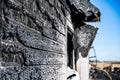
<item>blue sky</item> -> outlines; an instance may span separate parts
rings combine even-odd
[[[96,51],[96,53],[98,60],[103,61],[120,61],[120,5],[119,7],[120,3],[120,0],[90,0],[93,4],[99,8],[101,12],[101,22],[90,23],[90,24],[95,26],[99,28],[98,34],[97,34],[95,39],[93,45]],[[90,55],[94,54],[90,52]]]

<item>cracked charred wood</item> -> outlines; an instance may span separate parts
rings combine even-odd
[[[80,52],[82,57],[87,57],[89,50],[91,47],[91,45],[96,35],[98,28],[88,25],[82,25],[84,26],[77,27],[74,32],[73,37],[73,46],[75,50],[75,51],[78,55]]]
[[[92,4],[92,3],[87,0],[73,0],[75,1],[71,0],[67,0],[68,5],[69,4],[71,11],[71,12],[73,15],[72,16],[82,21],[85,21],[90,22],[88,21],[92,22],[96,21],[100,21],[100,13],[99,9]]]
[[[33,80],[65,80],[67,79],[66,75],[67,67],[67,51],[67,46],[68,44],[66,43],[67,39],[67,32],[68,24],[69,26],[68,20],[70,21],[71,27],[75,26],[74,39],[73,37],[74,45],[74,49],[75,49],[79,52],[80,52],[83,57],[87,56],[88,51],[95,36],[97,29],[98,28],[90,27],[87,25],[81,26],[83,25],[82,21],[97,21],[100,15],[99,10],[88,1],[86,0],[0,0],[1,5],[0,6],[0,59],[0,72],[2,72],[0,76],[0,80],[7,80],[11,79],[14,80],[26,80],[24,79]],[[75,77],[76,76],[72,75],[71,78]],[[72,33],[73,35],[74,27],[73,29]],[[72,38],[71,41],[72,43]]]
[[[64,55],[58,53],[46,51],[33,49],[23,46],[20,42],[13,41],[13,42],[2,41],[1,44],[2,49],[1,47],[2,52],[1,50],[3,64],[1,65],[4,66],[13,66],[18,65],[19,67],[19,65],[23,66],[25,65],[30,66],[34,65],[47,64],[52,64],[50,65],[55,64],[61,64],[63,63]],[[10,63],[12,64],[9,64]]]
[[[64,74],[64,72],[62,72],[64,69],[64,67],[60,65],[49,65],[51,66],[47,65],[41,65],[39,66],[31,66],[17,67],[9,67],[5,69],[2,69],[1,72],[2,72],[0,76],[1,76],[0,79],[3,80],[26,80],[24,79],[29,80],[65,80],[65,76],[61,74]],[[58,75],[59,74],[61,75]]]
[[[0,24],[2,23],[1,27],[0,28],[0,47],[0,72],[2,71],[1,75],[0,80],[10,80],[8,79],[17,80],[22,80],[26,79],[31,80],[37,79],[38,80],[65,80],[66,78],[66,71],[65,73],[66,68],[65,64],[67,63],[66,59],[66,33],[67,29],[66,24],[66,9],[63,5],[59,0],[9,0],[0,0],[1,3],[0,8]]]

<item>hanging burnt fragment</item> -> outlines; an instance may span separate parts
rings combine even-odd
[[[98,28],[88,25],[82,25],[84,26],[77,27],[74,32],[73,37],[73,45],[74,49],[78,52],[76,53],[81,53],[82,58],[83,57],[87,57],[89,50],[94,39],[96,35]]]

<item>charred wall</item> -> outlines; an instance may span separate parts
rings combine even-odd
[[[1,53],[0,58],[2,59],[1,62],[1,76],[0,80],[64,80],[65,78],[66,73],[66,69],[65,65],[66,65],[65,59],[66,49],[66,27],[65,12],[66,10],[59,0],[9,0],[2,0],[1,11],[1,18],[0,20],[2,24],[1,29]]]
[[[87,0],[74,0],[76,1],[68,0],[0,0],[1,5],[0,6],[0,44],[1,48],[0,49],[0,80],[66,80],[67,58],[67,39],[67,32],[68,26],[67,22],[68,18],[67,19],[68,13],[71,17],[69,19],[71,22],[73,29],[74,30],[76,27],[86,25],[83,21],[98,21],[99,19],[99,10],[95,7]],[[90,11],[86,11],[88,10],[88,7]],[[73,30],[72,34],[74,33],[74,31]],[[81,7],[82,9],[78,8]],[[79,4],[76,3],[79,2]]]

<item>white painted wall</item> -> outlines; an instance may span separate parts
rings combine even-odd
[[[84,58],[80,55],[80,80],[89,80],[89,61],[88,57]]]

